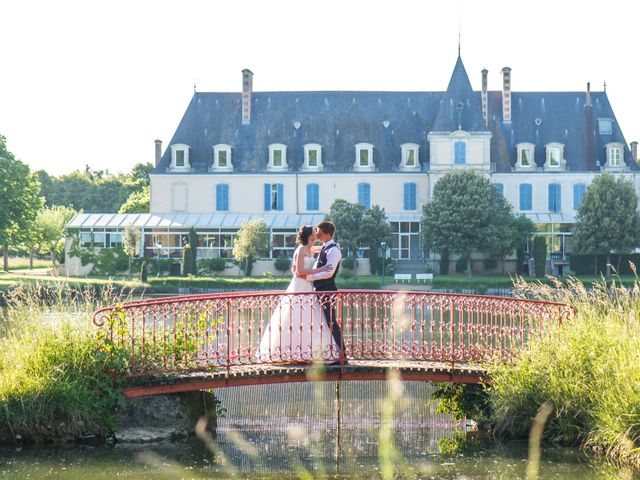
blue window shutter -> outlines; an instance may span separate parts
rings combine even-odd
[[[227,184],[223,184],[222,187],[222,196],[223,210],[228,212],[229,208],[229,185]]]
[[[560,211],[560,185],[553,183],[548,185],[548,210],[551,212],[556,212]]]
[[[319,185],[314,183],[309,183],[311,184],[307,184],[307,211],[315,211],[319,209]]]
[[[216,187],[216,202],[215,206],[216,210],[220,210],[221,204],[221,184],[217,184]]]
[[[284,188],[283,184],[277,184],[277,210],[281,212],[284,208],[284,193],[283,195]]]
[[[416,210],[416,183],[404,183],[404,210]]]
[[[265,183],[264,186],[264,210],[266,211],[270,211],[271,209],[271,184]]]
[[[531,184],[525,184],[520,184],[520,211],[528,211],[532,210],[532,188]]]
[[[458,141],[454,143],[454,163],[457,165],[461,165],[466,163],[466,146],[465,142]]]
[[[496,189],[500,194],[500,195],[504,196],[504,184],[500,183],[495,183],[494,185]]]
[[[574,210],[577,210],[582,202],[586,188],[585,184],[576,184],[575,186],[574,184],[573,206]]]
[[[358,186],[358,203],[362,205],[367,209],[371,208],[370,207],[370,184],[366,183],[359,183]]]

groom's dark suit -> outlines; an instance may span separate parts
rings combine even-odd
[[[333,296],[328,295],[326,296],[320,296],[320,300],[325,318],[331,332],[334,342],[340,348],[340,352],[344,353],[344,349],[343,338],[341,328],[337,321],[336,310],[332,303]],[[315,280],[313,282],[316,292],[330,292],[337,291],[335,280],[338,273],[340,261],[335,265],[335,269],[332,276],[328,278]],[[332,248],[340,248],[338,244],[332,242],[328,245],[325,245],[322,249],[315,264],[315,268],[322,267],[328,263],[327,254]]]

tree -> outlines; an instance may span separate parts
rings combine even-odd
[[[527,247],[527,243],[530,233],[534,231],[535,227],[532,221],[524,215],[520,215],[513,219],[512,230],[512,245],[515,250],[516,262],[516,273],[520,274],[524,273],[522,267],[524,262],[525,252]]]
[[[40,186],[37,176],[31,174],[28,166],[14,158],[12,153],[7,150],[5,137],[0,134],[0,245],[3,251],[3,270],[8,272],[8,255],[9,247],[17,245],[27,237],[28,232],[32,230],[36,216],[42,205],[42,199],[40,195]]]
[[[62,206],[54,206],[50,208],[44,207],[38,214],[35,221],[34,234],[35,238],[40,242],[40,248],[35,253],[45,252],[50,255],[52,264],[55,267],[57,263],[55,259],[64,251],[65,241],[65,228],[67,224],[78,212],[68,207]]]
[[[143,190],[131,193],[126,201],[120,208],[118,213],[122,214],[129,213],[149,213],[150,209],[150,191],[148,186],[144,186]]]
[[[245,275],[250,275],[252,266],[255,259],[268,254],[269,246],[269,231],[268,227],[262,218],[259,218],[251,221],[243,222],[241,227],[238,233],[234,239],[233,254],[235,260],[242,266],[244,265]]]
[[[128,263],[127,276],[130,276],[131,272],[131,267],[132,259],[135,254],[138,247],[141,236],[141,233],[139,229],[128,223],[124,228],[122,236],[123,242],[123,248],[125,253],[128,257]]]
[[[382,242],[385,242],[389,247],[392,240],[391,227],[388,221],[384,208],[374,204],[369,210],[365,211],[362,217],[359,230],[360,236],[359,241],[360,245],[368,247],[369,251],[370,269],[372,275],[379,274],[380,261],[378,251]]]
[[[332,203],[327,219],[335,225],[336,229],[335,238],[340,244],[342,248],[354,256],[359,246],[360,238],[360,225],[365,209],[361,204],[349,202],[343,199],[337,199]]]
[[[153,171],[155,167],[152,163],[136,163],[129,174],[133,183],[136,183],[148,187],[150,184],[150,179],[149,174]]]
[[[541,235],[536,235],[534,238],[533,246],[534,262],[535,274],[538,279],[544,277],[546,268],[546,260],[547,250],[546,239]]]
[[[640,240],[640,217],[637,210],[638,200],[632,183],[620,177],[616,180],[612,174],[605,173],[597,176],[587,189],[578,210],[577,220],[574,230],[574,249],[578,252],[596,255],[596,265],[598,255],[606,255],[607,260],[606,275],[610,277],[610,264],[612,250],[621,253],[627,253],[637,246]]]
[[[439,253],[447,252],[459,254],[467,259],[467,273],[471,276],[471,253],[476,251],[489,252],[501,250],[509,236],[509,226],[512,220],[511,206],[489,180],[471,171],[456,171],[445,175],[434,185],[432,202],[423,206],[422,226],[428,246]]]

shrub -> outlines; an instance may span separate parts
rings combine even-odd
[[[534,237],[533,251],[534,255],[534,261],[535,273],[536,277],[540,278],[544,277],[546,268],[546,256],[547,252],[546,241],[544,237],[540,235]]]
[[[493,258],[485,258],[483,261],[483,267],[485,271],[487,271],[496,269],[497,265],[497,259]]]
[[[351,279],[353,276],[353,270],[348,268],[341,268],[338,275],[341,279]]]
[[[198,273],[218,273],[224,271],[227,267],[227,260],[223,258],[210,258],[206,259],[198,260]]]
[[[440,274],[443,275],[448,275],[449,271],[450,255],[448,251],[442,251],[444,252],[440,252],[439,269]]]
[[[291,267],[291,260],[286,256],[282,255],[277,258],[274,262],[275,269],[283,273],[288,271]]]
[[[146,282],[148,281],[148,277],[147,262],[143,260],[141,263],[140,272],[140,277],[142,282]]]
[[[355,257],[344,257],[341,261],[341,268],[351,270],[353,270],[355,266],[356,261]]]
[[[467,268],[467,256],[461,256],[456,260],[455,265],[455,272],[458,273],[465,273],[465,272]]]

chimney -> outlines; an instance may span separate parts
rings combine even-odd
[[[161,158],[162,154],[161,156],[162,141],[156,138],[155,143],[155,167],[157,168],[159,165]]]
[[[502,69],[503,79],[502,101],[503,109],[503,123],[511,123],[511,67],[505,67]]]
[[[248,69],[244,69],[242,72],[242,125],[249,125],[251,116],[251,103],[252,89],[253,73]]]
[[[632,161],[637,164],[638,162],[638,143],[637,141],[633,141],[630,143],[631,149]]]
[[[488,72],[486,68],[482,70],[482,92],[481,96],[482,110],[482,114],[485,126],[488,126],[488,108],[487,77]]]
[[[591,95],[590,88],[590,82],[587,82],[587,88],[585,98],[585,107],[592,107]]]

